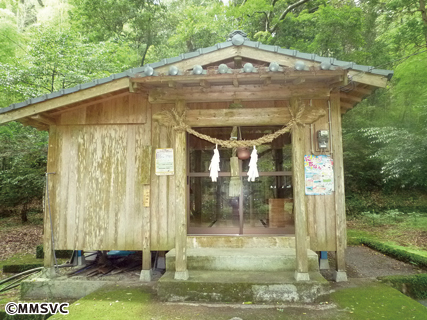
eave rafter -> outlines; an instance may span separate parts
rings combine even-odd
[[[232,101],[287,100],[293,97],[299,97],[307,99],[321,99],[328,98],[331,90],[339,85],[345,85],[346,70],[319,70],[301,71],[287,70],[283,72],[272,72],[260,71],[256,73],[242,73],[238,70],[232,70],[227,74],[209,73],[205,75],[194,75],[188,72],[187,74],[175,76],[135,77],[130,79],[130,88],[136,92],[147,92],[150,103],[169,103],[179,100],[185,100],[191,102]]]
[[[259,109],[253,108],[223,109],[190,109],[186,110],[185,119],[185,123],[190,126],[199,127],[237,126],[271,125],[284,125],[289,122],[292,118],[288,107],[284,108],[263,108],[261,113]],[[304,124],[311,124],[326,114],[325,110],[317,108],[306,107],[300,119]],[[160,112],[153,115],[153,120],[158,121],[161,123],[167,123],[164,113]]]
[[[330,88],[327,86],[294,86],[272,85],[266,86],[262,85],[252,85],[226,86],[217,86],[209,88],[197,87],[189,87],[180,89],[168,88],[161,88],[153,89],[148,92],[148,99],[150,103],[170,103],[179,100],[184,100],[188,102],[205,102],[232,101],[236,100],[245,101],[289,100],[292,97],[298,97],[306,99],[327,99],[330,94]]]
[[[341,88],[340,98],[341,108],[342,113],[346,113],[347,111],[351,109],[365,98],[370,95],[377,88],[370,86],[357,84],[353,83],[353,86],[348,85],[348,86]]]

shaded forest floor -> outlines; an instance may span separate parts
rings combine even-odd
[[[28,223],[22,224],[19,216],[13,216],[4,218],[0,218],[0,262],[18,254],[22,255],[31,254],[36,255],[36,246],[42,243],[43,221],[43,213],[32,213],[28,215]]]
[[[363,215],[356,218],[349,218],[347,222],[347,230],[350,243],[352,237],[366,237],[377,240],[390,245],[404,247],[408,251],[427,256],[427,214],[404,214],[393,211],[391,213]]]
[[[288,304],[275,306],[249,305],[225,305],[190,303],[186,304],[165,303],[158,301],[155,294],[150,291],[144,292],[144,287],[120,289],[117,296],[107,291],[95,293],[71,304],[69,319],[87,319],[89,313],[93,314],[94,309],[100,308],[98,319],[117,319],[123,317],[124,313],[143,319],[191,319],[195,317],[204,319],[268,319],[366,319],[368,314],[371,319],[401,319],[405,315],[415,319],[423,319],[426,309],[420,304],[391,288],[377,283],[375,278],[379,276],[394,275],[412,275],[426,272],[415,266],[398,261],[363,246],[348,247],[347,256],[348,283],[331,283],[335,293],[309,305]],[[427,216],[400,216],[381,215],[348,220],[349,239],[360,236],[374,238],[384,242],[405,247],[427,256]],[[28,216],[29,222],[23,225],[18,217],[0,218],[0,266],[5,263],[27,263],[27,260],[35,259],[35,247],[42,242],[43,217],[41,213],[33,213]],[[19,287],[0,295],[0,307],[3,308],[6,302],[19,300]],[[334,256],[329,254],[331,270],[322,273],[330,280],[334,263]],[[64,316],[57,315],[51,319],[62,319]],[[5,276],[0,272],[0,279]]]

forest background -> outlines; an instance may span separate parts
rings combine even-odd
[[[396,71],[387,89],[379,89],[371,96],[343,115],[343,132],[347,214],[355,216],[367,212],[379,212],[395,209],[405,212],[427,212],[427,17],[426,0],[223,0],[0,0],[0,108],[35,97],[115,73],[225,41],[231,31],[239,29],[245,31],[251,40],[319,55]],[[0,127],[0,217],[20,213],[23,222],[27,219],[27,212],[42,200],[47,153],[47,133],[13,122]]]

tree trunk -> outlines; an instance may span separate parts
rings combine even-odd
[[[421,12],[422,19],[424,26],[424,36],[426,44],[427,47],[427,16],[426,5],[426,1],[424,0],[419,0],[419,9]]]
[[[28,205],[26,204],[24,204],[21,210],[21,222],[24,223],[28,221],[27,212],[28,214]]]

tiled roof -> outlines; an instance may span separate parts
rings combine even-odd
[[[140,67],[134,68],[105,78],[97,79],[87,83],[78,85],[70,88],[64,89],[48,94],[43,95],[39,97],[29,99],[23,102],[13,104],[5,108],[0,109],[0,114],[4,113],[30,105],[76,92],[119,79],[127,77],[131,77],[144,72],[147,66],[155,69],[160,67],[196,57],[202,55],[233,46],[233,40],[214,45],[210,47],[198,49],[197,51],[182,54],[178,56],[166,59]],[[262,50],[320,63],[324,62],[329,63],[333,66],[377,75],[386,76],[389,80],[393,75],[393,71],[389,70],[377,69],[371,66],[359,65],[352,62],[336,60],[335,58],[322,57],[315,54],[303,53],[296,50],[286,49],[276,46],[268,45],[244,39],[238,39],[244,43],[240,45],[255,48]]]

